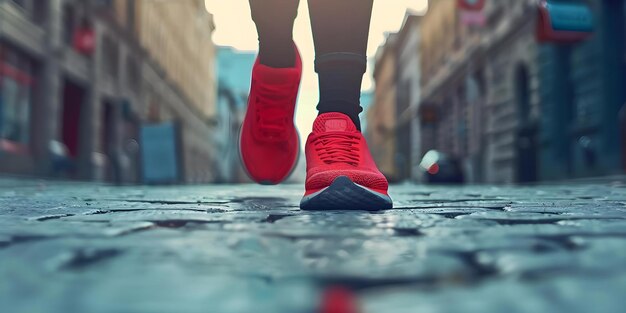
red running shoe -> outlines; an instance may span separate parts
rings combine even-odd
[[[392,201],[388,194],[388,182],[382,173],[377,169],[364,138],[352,121],[347,115],[340,113],[326,113],[318,116],[314,123],[313,130],[306,143],[307,175],[305,187],[306,191],[300,205],[302,210],[383,210],[392,208]]]
[[[300,150],[298,133],[294,123],[294,116],[296,101],[302,73],[302,62],[298,51],[296,47],[296,65],[292,68],[272,68],[259,63],[258,57],[252,71],[252,80],[247,111],[240,133],[240,156],[245,169],[250,178],[261,184],[277,184],[285,180],[291,173],[295,167],[298,159]]]

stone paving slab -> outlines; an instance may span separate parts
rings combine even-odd
[[[457,187],[402,185],[392,187],[396,209],[382,212],[305,212],[297,209],[303,187],[295,185],[268,187],[247,185],[217,186],[120,187],[25,180],[0,180],[0,312],[207,312],[214,313],[264,312],[315,313],[322,291],[337,284],[351,289],[359,300],[365,313],[442,312],[625,312],[626,299],[626,184],[606,183],[525,187],[479,186]]]

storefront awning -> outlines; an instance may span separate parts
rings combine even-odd
[[[593,13],[588,4],[584,2],[572,1],[543,0],[538,3],[537,38],[541,42],[566,43],[570,43],[582,41],[588,38],[593,32]]]

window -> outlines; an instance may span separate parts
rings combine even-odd
[[[138,94],[141,85],[140,82],[141,78],[140,67],[136,60],[131,57],[127,57],[127,64],[126,68],[127,72],[127,84],[133,93]]]
[[[18,147],[18,150],[26,150],[30,140],[30,116],[33,99],[33,85],[34,68],[33,61],[20,52],[7,46],[0,46],[0,146],[6,150],[7,142],[12,147]]]
[[[48,8],[49,4],[48,1],[34,0],[12,0],[10,1],[20,8],[21,8],[27,17],[32,20],[36,23],[40,25],[44,24],[47,17]]]
[[[12,2],[21,7],[21,8],[26,10],[28,5],[27,0],[12,0]]]
[[[138,35],[135,33],[136,27],[136,23],[135,19],[136,11],[136,2],[131,0],[132,1],[127,1],[126,10],[126,25],[128,30],[129,30],[134,33],[132,34]]]
[[[107,35],[103,40],[103,62],[102,66],[104,66],[103,72],[110,78],[117,79],[118,75],[118,69],[119,53],[117,44],[112,37]]]
[[[71,45],[73,40],[74,33],[76,26],[76,16],[74,8],[71,4],[67,3],[63,6],[63,39],[67,45]]]

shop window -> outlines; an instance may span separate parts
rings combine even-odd
[[[34,65],[32,61],[22,53],[5,46],[6,47],[0,47],[0,149],[12,152],[27,152],[30,139],[30,122],[34,83],[33,78]]]
[[[30,92],[29,88],[12,79],[5,79],[2,86],[3,102],[3,115],[1,138],[18,143],[27,143],[29,139],[29,133],[28,129],[29,125],[29,114]]]

